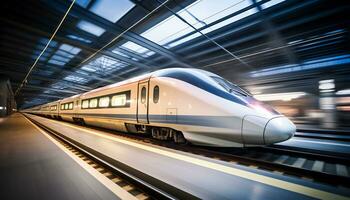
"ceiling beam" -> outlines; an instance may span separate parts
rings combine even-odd
[[[32,85],[25,85],[25,88],[23,89],[30,90],[46,90],[53,91],[58,93],[69,94],[73,95],[79,93],[79,91],[75,91],[66,89],[58,89],[45,87]],[[21,84],[18,82],[11,82],[13,83],[11,84],[17,86]]]
[[[128,31],[121,37],[127,40],[133,42],[168,58],[179,64],[180,66],[185,67],[195,67],[180,56],[169,50],[143,37],[135,33]],[[107,31],[113,33],[113,35],[118,35],[122,33],[125,29],[120,26],[109,21],[79,6],[74,6],[70,12],[71,15],[80,16],[80,19],[84,19],[90,21],[99,26],[103,28]],[[54,1],[49,5],[63,13],[65,9],[69,2],[58,2]]]

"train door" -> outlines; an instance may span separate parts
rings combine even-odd
[[[148,117],[149,105],[149,80],[145,81],[140,81],[138,84],[138,92],[137,115],[137,119],[138,123],[149,123]]]
[[[74,100],[73,105],[74,103],[73,108],[74,112],[73,116],[76,118],[79,118],[79,113],[80,99],[78,98]]]
[[[61,108],[61,102],[59,101],[57,105],[57,112],[58,118],[60,116]]]
[[[59,114],[59,105],[61,105],[57,102],[55,105],[56,107],[55,114],[55,118],[58,118]]]

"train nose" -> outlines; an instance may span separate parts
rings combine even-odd
[[[293,136],[296,130],[295,125],[287,118],[282,116],[273,118],[268,118],[250,115],[244,116],[242,127],[242,139],[245,146],[255,146],[266,145],[281,142],[287,140]]]
[[[278,117],[270,120],[266,125],[264,132],[264,142],[266,145],[281,142],[287,140],[293,136],[296,130],[296,127],[288,118],[284,117]]]

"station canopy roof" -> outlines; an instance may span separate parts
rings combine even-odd
[[[349,10],[349,5],[329,5],[328,1],[316,0],[305,1],[291,0],[122,0],[76,0],[56,34],[43,53],[43,50],[73,1],[65,0],[49,0],[26,1],[15,0],[3,3],[1,35],[0,73],[9,76],[14,92],[24,83],[16,95],[17,103],[22,108],[41,104],[88,91],[96,88],[159,69],[174,67],[191,67],[205,69],[221,75],[230,80],[246,86],[273,81],[288,84],[301,78],[315,78],[315,71],[324,73],[331,68],[341,75],[348,73],[348,69],[341,67],[350,63],[349,45],[349,20],[345,17]],[[37,59],[37,62],[27,79],[23,82],[24,78]]]

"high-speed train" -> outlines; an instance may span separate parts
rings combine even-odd
[[[161,140],[172,140],[177,143],[190,142],[197,145],[228,147],[243,147],[267,145],[284,141],[292,137],[296,130],[295,125],[287,118],[279,113],[269,106],[262,103],[253,98],[250,94],[234,84],[217,75],[207,71],[196,69],[172,68],[160,70],[144,75],[103,87],[97,89],[43,105],[24,110],[24,112],[41,115],[64,120],[126,132],[146,134]]]

